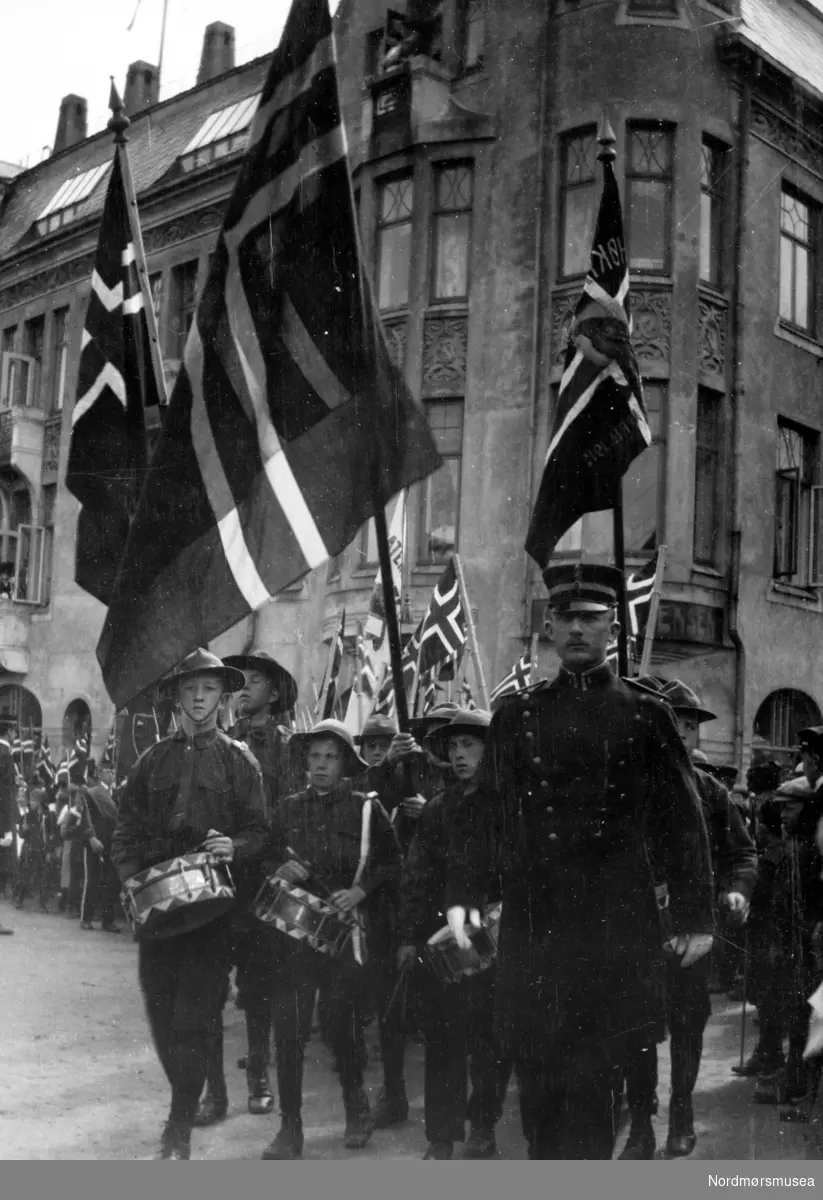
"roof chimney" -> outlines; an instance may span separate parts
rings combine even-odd
[[[235,64],[235,31],[233,27],[222,22],[214,22],[207,26],[205,31],[200,65],[197,78],[197,85],[210,81],[234,68]]]
[[[85,98],[72,94],[64,97],[61,103],[53,150],[55,154],[87,138],[87,103]]]
[[[124,108],[126,115],[130,117],[139,112],[156,104],[159,98],[159,72],[157,67],[143,61],[136,61],[129,66],[127,74],[124,97]]]

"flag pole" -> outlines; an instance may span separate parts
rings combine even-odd
[[[534,683],[538,665],[539,633],[534,633],[531,638],[530,655],[530,662],[532,678],[532,683]]]
[[[467,635],[469,646],[469,650],[474,666],[483,709],[489,711],[489,702],[487,688],[478,649],[475,627],[471,609],[469,605],[462,565],[459,555],[455,553],[453,559],[464,612],[466,617]]]
[[[337,646],[337,638],[340,625],[340,614],[337,612],[335,628],[330,647],[328,660],[320,694],[317,700],[315,715],[322,720],[326,701],[331,680],[331,674]]]
[[[613,539],[615,566],[620,573],[619,593],[617,600],[617,610],[620,627],[618,634],[618,672],[620,676],[627,677],[629,673],[628,644],[628,618],[626,593],[622,479],[617,482],[617,490],[613,510]],[[606,114],[604,112],[597,140],[601,148],[597,155],[598,160],[604,165],[614,162],[616,155],[614,147],[616,137]]]
[[[113,114],[106,127],[113,133],[116,150],[120,163],[137,272],[140,283],[147,325],[158,396],[162,405],[169,403],[159,339],[158,328],[147,270],[136,198],[127,147],[128,138],[126,132],[130,125],[129,119],[125,114],[122,101],[111,76],[111,86],[109,106]]]
[[[409,717],[407,700],[403,681],[402,652],[399,624],[393,586],[387,586],[384,581],[383,595],[387,634],[389,639],[390,665],[393,679],[398,727],[400,732],[409,732]],[[385,509],[382,504],[375,504],[374,513],[375,529],[382,580],[391,583],[393,578],[392,573]],[[404,766],[407,788],[411,786],[411,776],[407,761]]]
[[[659,548],[649,614],[644,635],[643,649],[639,672],[642,677],[649,673],[656,628],[667,554],[667,546],[662,544]]]

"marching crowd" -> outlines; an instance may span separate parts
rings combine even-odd
[[[737,1073],[754,1078],[753,1102],[784,1104],[783,1119],[807,1121],[817,1094],[821,1059],[803,1057],[809,1030],[809,997],[823,978],[823,885],[821,881],[823,727],[800,732],[796,770],[787,780],[777,763],[757,760],[733,793],[729,771],[712,767],[699,749],[699,727],[715,717],[687,685],[660,677],[619,680],[605,658],[615,632],[616,583],[611,568],[588,566],[547,569],[550,631],[562,665],[558,677],[506,696],[493,714],[441,703],[402,734],[387,716],[372,716],[357,739],[333,718],[296,734],[279,723],[298,696],[292,676],[263,649],[222,661],[200,649],[163,684],[177,704],[178,730],[143,753],[112,801],[109,772],[88,762],[83,783],[59,778],[53,793],[33,785],[18,827],[23,846],[14,893],[19,906],[31,895],[44,909],[50,886],[59,885],[59,905],[90,929],[98,908],[104,929],[116,931],[117,872],[138,945],[138,975],[154,1043],[172,1092],[159,1157],[188,1159],[193,1131],[227,1116],[222,1017],[234,971],[237,1005],[244,1013],[248,1048],[245,1063],[250,1113],[281,1116],[263,1158],[294,1159],[303,1155],[303,1060],[316,1013],[339,1080],[348,1150],[364,1148],[375,1132],[409,1119],[403,1064],[410,1034],[424,1045],[424,1117],[428,1159],[492,1157],[497,1153],[495,1130],[510,1082],[517,1081],[523,1133],[532,1159],[612,1158],[624,1093],[631,1121],[622,1159],[652,1159],[657,1149],[652,1119],[658,1108],[658,1046],[669,1037],[671,1092],[665,1157],[688,1156],[696,1143],[692,1106],[713,990],[757,1006],[758,1044]],[[383,1084],[374,1109],[365,1094],[366,1028],[374,1019],[378,1029]],[[186,864],[205,857],[215,878],[193,905]],[[221,706],[231,693],[240,719],[227,734],[217,725]]]

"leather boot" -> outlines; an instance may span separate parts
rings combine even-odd
[[[267,1115],[273,1111],[274,1101],[267,1066],[269,1050],[270,1022],[268,1015],[246,1010],[246,1021],[249,1051],[247,1059],[246,1071],[248,1090],[248,1111],[254,1115]]]
[[[365,1148],[372,1135],[374,1128],[374,1124],[367,1096],[361,1086],[355,1091],[344,1095],[346,1122],[344,1137],[344,1144],[347,1149],[359,1150]]]
[[[651,1119],[649,1115],[632,1114],[629,1136],[622,1153],[618,1156],[621,1161],[637,1161],[653,1159],[656,1147],[656,1139]]]
[[[179,1122],[168,1120],[162,1134],[157,1158],[176,1161],[189,1160],[191,1152],[190,1143],[190,1127]]]
[[[478,1126],[471,1126],[469,1136],[465,1144],[463,1154],[463,1159],[487,1159],[495,1157],[497,1153],[495,1134],[494,1129]]]
[[[281,1123],[281,1127],[276,1136],[262,1154],[263,1160],[279,1160],[283,1161],[301,1159],[304,1141],[302,1123],[300,1116],[288,1116],[284,1114]]]
[[[697,1138],[694,1131],[691,1098],[687,1100],[673,1100],[670,1106],[669,1133],[666,1145],[666,1154],[669,1158],[686,1156],[692,1153],[695,1147]]]
[[[221,1017],[209,1039],[206,1086],[205,1094],[198,1106],[194,1119],[194,1125],[198,1127],[210,1126],[226,1118],[228,1107],[228,1099],[224,1068],[224,1031]]]
[[[390,1090],[386,1085],[380,1090],[374,1112],[374,1129],[384,1129],[404,1123],[408,1120],[409,1107],[404,1080]]]

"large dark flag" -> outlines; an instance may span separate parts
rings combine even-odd
[[[161,676],[187,653],[207,642],[349,544],[367,519],[404,487],[430,474],[441,464],[423,413],[392,364],[359,255],[327,0],[294,0],[280,44],[275,52],[187,343],[165,424],[132,527],[98,653],[108,691],[118,706]]]
[[[604,162],[604,185],[591,254],[591,265],[573,317],[544,472],[526,540],[526,550],[544,569],[562,535],[585,513],[616,507],[621,480],[631,463],[651,442],[637,362],[631,342],[629,280],[619,193],[611,162]]]
[[[152,360],[149,333],[135,257],[135,246],[118,150],[115,155],[101,222],[89,301],[83,332],[66,485],[82,505],[77,526],[75,579],[78,584],[105,604],[112,602],[118,566],[125,549],[131,519],[134,514],[147,469],[146,412],[160,403]]]

